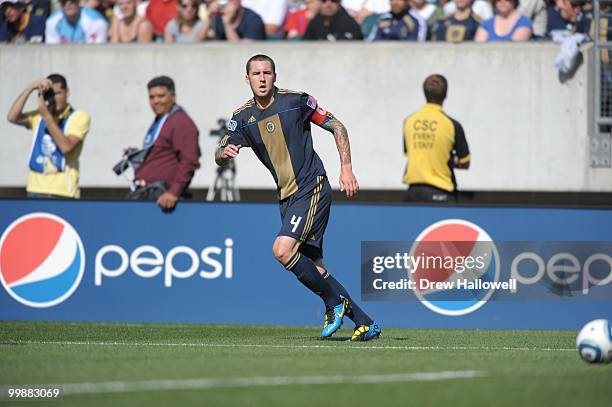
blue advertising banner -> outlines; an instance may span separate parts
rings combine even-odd
[[[175,212],[165,215],[153,202],[126,202],[3,200],[0,205],[0,316],[2,320],[52,320],[215,323],[248,323],[318,325],[322,323],[324,308],[322,302],[307,290],[273,258],[271,247],[280,226],[277,204],[209,203],[181,203]],[[467,225],[477,234],[486,234],[494,242],[612,242],[612,211],[606,210],[359,205],[334,205],[325,239],[325,263],[330,272],[359,300],[362,289],[362,243],[392,241],[416,242],[425,231],[435,237],[440,226]],[[478,298],[478,307],[464,307],[458,312],[441,311],[424,297],[410,301],[363,296],[362,307],[384,326],[470,328],[574,329],[595,318],[612,319],[612,298],[571,300],[561,295],[558,299],[491,300],[487,297]],[[536,244],[534,251],[544,266],[543,275],[559,265],[559,259],[550,247],[538,252]],[[583,274],[588,257],[578,255],[568,270],[576,276],[576,281],[595,280],[593,276]],[[612,275],[605,251],[609,244],[602,244],[598,253],[598,282],[605,281],[607,270]],[[524,281],[530,278],[529,272],[521,271]],[[458,240],[474,239],[469,234]]]

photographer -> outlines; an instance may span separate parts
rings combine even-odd
[[[82,148],[82,143],[90,127],[90,117],[87,112],[76,110],[68,103],[69,91],[66,80],[62,75],[52,74],[45,78],[37,80],[32,83],[20,94],[11,107],[7,117],[9,122],[32,129],[34,138],[29,160],[29,172],[27,186],[28,197],[39,198],[80,198],[80,192],[78,187],[79,171],[79,158]],[[25,113],[23,111],[26,101],[34,90],[38,92],[38,109]]]
[[[149,103],[156,116],[145,137],[142,148],[139,152],[133,154],[135,160],[131,160],[135,170],[134,188],[129,195],[131,199],[155,199],[162,210],[167,211],[174,209],[179,197],[184,194],[199,166],[200,149],[198,143],[199,132],[194,122],[182,108],[176,104],[175,86],[173,80],[166,76],[160,76],[152,79],[147,85],[149,93]]]

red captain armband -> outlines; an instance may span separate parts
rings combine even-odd
[[[328,112],[324,109],[319,106],[318,105],[316,109],[311,116],[310,121],[314,123],[319,126],[321,126],[328,118]]]

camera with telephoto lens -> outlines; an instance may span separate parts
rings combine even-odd
[[[210,130],[209,135],[209,136],[222,138],[227,132],[227,120],[223,118],[219,118],[217,121],[218,128],[216,129]]]
[[[47,105],[50,112],[54,113],[56,109],[55,100],[55,93],[53,88],[52,87],[45,90],[42,94],[42,95]]]
[[[121,175],[122,173],[128,169],[130,162],[133,157],[135,153],[139,151],[139,149],[135,148],[128,148],[123,156],[120,162],[119,162],[112,168],[113,172],[117,175]]]

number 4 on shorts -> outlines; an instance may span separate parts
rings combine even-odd
[[[293,214],[290,223],[293,225],[292,232],[295,233],[302,219],[302,217],[301,216],[296,218],[295,214],[294,216]]]

